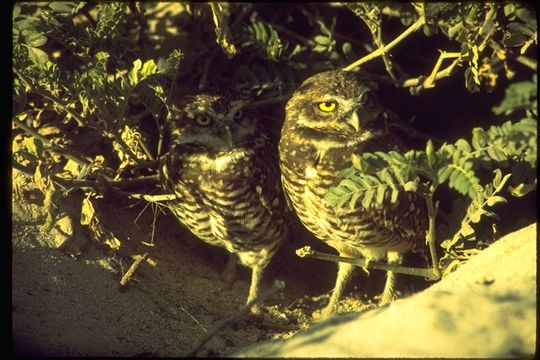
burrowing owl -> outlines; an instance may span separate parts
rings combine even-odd
[[[388,131],[383,109],[376,95],[377,84],[364,74],[337,70],[320,73],[304,81],[287,103],[285,120],[279,145],[280,162],[283,186],[303,224],[320,239],[336,249],[342,257],[362,257],[375,260],[387,259],[389,263],[401,263],[404,254],[423,242],[427,226],[426,207],[422,198],[414,193],[404,191],[399,195],[397,204],[380,206],[373,205],[368,212],[359,205],[356,209],[332,207],[323,200],[330,187],[339,184],[338,171],[351,166],[351,155],[365,152],[403,150],[403,145],[397,136]],[[337,311],[338,301],[353,270],[353,265],[340,262],[336,283],[329,304],[322,312],[325,317]],[[381,302],[386,303],[393,299],[395,275],[389,271]]]
[[[258,294],[263,271],[280,245],[288,235],[287,209],[281,188],[276,144],[272,144],[262,128],[258,124],[256,110],[249,106],[250,100],[239,92],[222,92],[185,96],[172,110],[165,127],[165,136],[169,138],[168,152],[163,156],[160,168],[163,185],[177,197],[169,206],[180,222],[199,238],[209,244],[222,247],[237,255],[243,265],[252,268],[251,284],[247,301],[254,299]]]

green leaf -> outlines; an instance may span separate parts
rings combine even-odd
[[[37,65],[42,65],[46,64],[49,60],[47,53],[42,50],[41,49],[25,45],[28,50],[28,55],[30,60]]]
[[[356,208],[357,202],[360,196],[361,196],[361,192],[357,191],[359,192],[354,192],[351,197],[349,205],[350,210],[352,210]]]
[[[433,167],[433,166],[435,163],[435,158],[434,147],[433,143],[431,139],[430,138],[427,142],[426,147],[426,152],[427,160],[429,167]]]
[[[516,9],[516,13],[517,17],[528,25],[533,29],[537,29],[537,22],[535,14],[528,9],[524,7],[523,7]]]
[[[342,50],[343,54],[347,56],[352,54],[352,45],[348,42],[344,42],[342,46]]]
[[[500,149],[496,146],[491,146],[486,149],[487,153],[491,159],[492,159],[499,162],[506,162],[508,159],[505,153]]]
[[[398,198],[400,192],[398,188],[392,188],[391,198],[390,200],[392,204],[395,204],[397,202]]]
[[[319,44],[329,46],[331,43],[331,39],[327,37],[320,35],[318,35],[314,37],[314,41]]]
[[[60,14],[64,15],[68,15],[72,14],[72,13],[76,6],[77,5],[72,3],[66,2],[52,2],[47,5],[51,8],[51,9]]]
[[[29,32],[25,37],[25,42],[28,46],[35,47],[39,47],[43,45],[47,42],[47,37],[39,33],[35,32]]]
[[[12,17],[13,19],[17,18],[20,14],[21,11],[21,7],[17,5],[15,5],[13,9],[13,17]]]
[[[528,36],[520,33],[506,33],[505,37],[503,39],[503,44],[507,47],[511,47],[509,48],[522,46],[529,38]]]
[[[85,198],[82,202],[81,213],[80,221],[81,225],[90,225],[91,222],[95,215],[95,210],[93,205],[90,199],[89,198]]]
[[[373,197],[374,197],[376,193],[376,189],[374,188],[369,188],[365,193],[361,203],[363,208],[367,209],[371,206]]]
[[[517,197],[522,197],[526,195],[530,192],[534,190],[535,190],[536,186],[533,184],[522,183],[514,187],[509,187],[512,196]]]
[[[493,206],[499,203],[507,203],[507,201],[504,197],[496,195],[492,196],[487,199],[487,205],[489,206]]]
[[[462,225],[459,233],[464,237],[467,237],[475,233],[474,229],[467,223],[463,223]]]
[[[336,206],[338,208],[344,207],[342,206],[348,201],[350,197],[350,192],[349,195],[341,197],[337,203]]]
[[[493,171],[495,175],[493,180],[492,182],[495,188],[496,188],[500,185],[502,178],[502,172],[500,169],[496,169]]]
[[[504,6],[504,15],[507,17],[509,17],[515,13],[516,9],[516,8],[515,4],[509,3]]]
[[[384,202],[386,191],[389,188],[383,185],[382,185],[377,188],[376,197],[376,203],[379,204],[383,204]]]
[[[139,59],[138,59],[133,62],[133,66],[131,70],[128,75],[128,77],[129,81],[132,86],[136,85],[138,82],[138,73],[142,66],[142,61]]]
[[[16,28],[21,32],[25,30],[33,29],[34,24],[31,20],[27,19],[23,19],[23,20],[16,21],[14,24],[14,28]]]
[[[29,152],[39,157],[42,156],[43,152],[43,145],[40,140],[35,139],[37,138],[31,137],[25,137],[24,139],[24,143]]]
[[[147,77],[156,73],[157,69],[157,65],[155,63],[153,59],[149,59],[151,60],[146,61],[142,67],[141,72],[141,74],[143,77]]]
[[[471,223],[476,223],[480,222],[482,214],[483,215],[485,211],[485,210],[481,208],[479,208],[471,215],[469,219]]]
[[[453,171],[453,169],[449,167],[444,167],[439,170],[438,173],[437,178],[438,176],[438,182],[441,184],[448,180]]]
[[[352,154],[351,158],[353,167],[359,170],[364,170],[362,158],[358,155],[354,154]]]
[[[472,141],[473,148],[476,150],[480,150],[484,148],[488,143],[489,141],[489,137],[485,130],[481,128],[474,128],[472,132],[473,136]]]
[[[511,35],[523,35],[527,37],[527,38],[533,35],[535,31],[536,30],[532,29],[524,24],[520,22],[512,22],[507,25],[507,29],[513,34]]]
[[[361,190],[361,186],[355,182],[349,179],[344,179],[340,182],[340,186],[344,187],[351,191],[356,191]]]
[[[538,124],[536,119],[528,118],[526,118],[512,125],[512,132],[518,132],[526,134],[532,134],[536,135],[537,133]]]
[[[473,68],[472,67],[468,67],[465,71],[464,75],[465,77],[465,85],[468,91],[472,93],[475,93],[480,91],[480,89],[477,83],[476,84],[476,79],[473,72]]]
[[[507,181],[512,175],[513,174],[508,174],[504,176],[497,185],[495,185],[495,181],[493,182],[495,187],[495,192],[501,192],[503,189]],[[496,174],[498,173],[496,172],[501,172],[499,168],[495,170]]]
[[[470,145],[467,141],[463,139],[458,139],[455,144],[458,150],[462,151],[463,152],[468,153],[472,152],[472,149]]]

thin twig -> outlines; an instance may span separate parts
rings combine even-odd
[[[369,61],[386,53],[395,46],[411,34],[419,29],[425,22],[425,17],[421,16],[408,28],[401,34],[392,41],[383,47],[365,56],[344,68],[345,71],[350,71],[359,66]]]
[[[239,318],[244,315],[250,310],[252,306],[258,303],[262,302],[271,296],[278,291],[285,287],[285,282],[280,280],[276,280],[271,288],[266,291],[253,300],[246,304],[236,312],[228,317],[217,322],[212,329],[209,330],[209,331],[196,341],[194,346],[187,352],[182,357],[191,357],[195,356],[198,351],[218,332],[235,321]]]
[[[142,255],[136,255],[132,258],[136,259],[134,261],[128,270],[121,279],[120,282],[121,285],[124,286],[126,285],[142,262],[148,257],[148,253],[146,253]]]
[[[430,88],[434,87],[435,78],[440,74],[439,69],[441,67],[442,63],[445,59],[454,58],[461,59],[461,53],[457,52],[453,52],[447,53],[449,52],[442,51],[431,73],[425,80],[423,83],[423,87],[426,88]],[[450,65],[453,66],[455,62],[455,61]],[[449,71],[446,68],[445,71]]]
[[[410,275],[424,277],[431,280],[435,280],[439,279],[432,269],[414,268],[375,262],[360,258],[350,258],[314,251],[308,246],[304,247],[296,250],[296,254],[300,257],[316,258],[317,259],[334,262],[343,262],[359,266],[363,268],[376,269],[395,272]]]
[[[430,86],[435,82],[441,79],[451,76],[454,72],[456,68],[461,62],[463,56],[460,56],[452,62],[449,66],[442,70],[437,72],[434,77],[432,72],[431,76],[433,76],[429,79],[422,75],[418,77],[405,80],[402,84],[401,87],[405,88],[408,87],[412,88],[411,91],[414,94],[418,94],[422,89],[426,88],[426,84]]]
[[[176,195],[172,194],[161,194],[157,195],[139,194],[129,194],[129,196],[135,199],[142,199],[149,202],[162,202],[167,201],[174,200],[176,199]]]
[[[440,271],[438,258],[436,250],[436,239],[435,220],[437,213],[438,207],[438,203],[433,203],[432,195],[425,198],[427,206],[429,221],[428,230],[426,234],[426,241],[429,247],[433,268],[432,268],[435,279],[433,280],[437,280],[441,278],[441,273]],[[437,185],[436,183],[431,185],[430,194],[432,194],[435,192]]]
[[[181,306],[180,305],[180,309],[190,317],[206,334],[208,331],[193,315],[188,312]]]
[[[138,186],[152,184],[156,184],[160,181],[158,175],[153,175],[130,179],[108,180],[104,177],[104,181],[96,180],[74,180],[64,179],[55,175],[51,175],[51,180],[56,183],[66,188],[87,188],[85,187],[96,188],[103,184],[113,187],[122,188],[129,187],[137,185]],[[142,199],[153,202],[171,200],[175,198],[175,196],[170,194],[156,195],[134,194],[129,193],[129,196],[136,199]],[[23,165],[13,160],[12,166],[23,173],[29,176],[33,176],[33,169]]]
[[[522,55],[516,57],[516,61],[521,64],[535,71],[537,70],[537,61]]]

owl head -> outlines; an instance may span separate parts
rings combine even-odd
[[[365,74],[339,70],[333,70],[317,74],[305,80],[292,96],[287,105],[287,116],[285,125],[299,129],[307,129],[325,134],[339,135],[346,138],[359,136],[367,130],[372,129],[383,110],[376,96],[377,84]]]
[[[257,124],[257,115],[254,109],[250,104],[251,102],[248,94],[237,92],[209,92],[205,93],[184,96],[173,108],[168,118],[165,131],[165,135],[171,145],[188,144],[194,147],[213,152],[226,151],[237,148],[247,146],[261,136]]]

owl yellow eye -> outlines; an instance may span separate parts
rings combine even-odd
[[[337,107],[337,103],[332,101],[324,101],[326,102],[322,102],[318,103],[318,107],[321,111],[326,112],[330,112],[334,111]]]
[[[211,122],[211,118],[207,116],[197,116],[195,119],[196,123],[201,126],[208,126]]]

